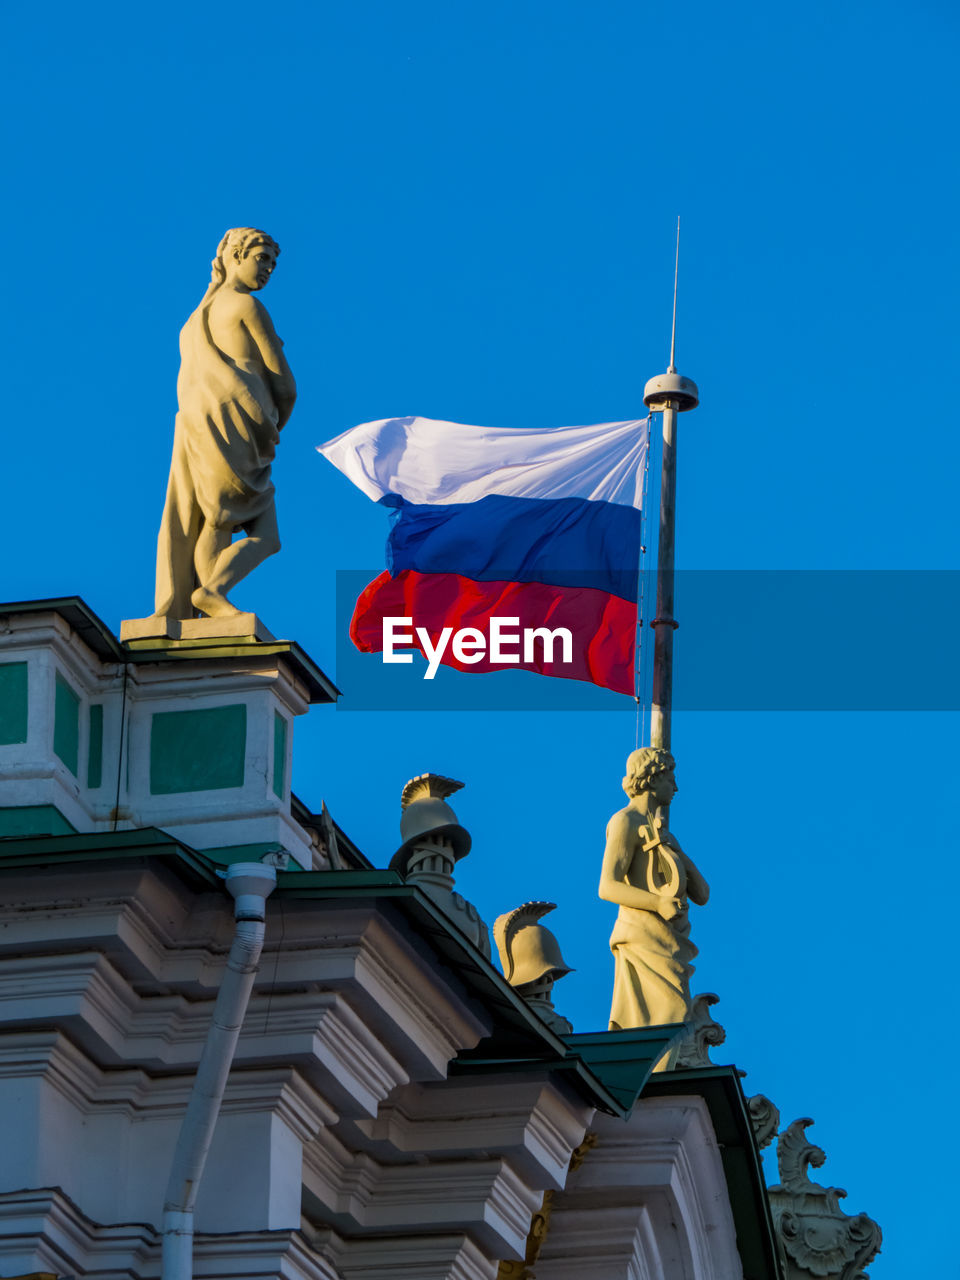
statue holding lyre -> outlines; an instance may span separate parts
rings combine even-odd
[[[642,747],[629,755],[623,787],[630,801],[608,823],[599,895],[620,907],[610,944],[615,960],[614,990],[610,1019],[610,1030],[683,1022],[688,1015],[690,1006],[690,978],[697,949],[690,940],[689,903],[706,904],[710,887],[667,828],[667,813],[677,789],[674,777],[675,763],[670,751]]]

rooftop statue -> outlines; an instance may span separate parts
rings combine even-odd
[[[630,802],[608,822],[599,896],[620,908],[610,943],[615,959],[614,988],[609,1028],[613,1030],[686,1021],[690,1011],[690,978],[697,949],[690,939],[688,903],[706,904],[709,894],[709,885],[667,829],[666,815],[677,788],[674,777],[675,763],[669,751],[647,747],[636,750],[628,757],[623,787]],[[662,1060],[659,1069],[673,1065],[677,1050]]]
[[[550,929],[539,923],[542,917],[555,909],[556,904],[543,901],[530,901],[500,916],[494,921],[493,934],[498,950],[502,970],[506,979],[552,1030],[560,1034],[572,1033],[572,1024],[555,1010],[552,1001],[552,990],[555,982],[573,971],[563,960],[558,941]]]
[[[404,787],[401,796],[401,845],[388,865],[409,883],[417,885],[435,902],[484,956],[490,958],[489,930],[475,907],[455,891],[454,871],[457,863],[470,852],[472,845],[470,834],[460,824],[447,799],[463,787],[463,783],[439,774],[425,773],[412,778]]]
[[[177,413],[170,475],[158,543],[155,615],[187,620],[197,612],[213,617],[238,613],[226,597],[231,589],[267,557],[280,549],[271,467],[280,431],[289,419],[297,395],[294,379],[267,311],[253,294],[269,283],[280,249],[268,234],[255,228],[233,228],[224,235],[212,264],[212,280],[204,296],[181,330]]]

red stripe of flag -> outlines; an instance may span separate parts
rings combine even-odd
[[[412,617],[414,627],[424,627],[434,643],[445,626],[455,631],[471,626],[488,635],[490,617],[519,618],[519,629],[539,627],[566,627],[572,634],[572,663],[544,662],[541,641],[535,643],[533,662],[522,661],[523,645],[511,647],[522,659],[512,664],[491,663],[486,653],[479,662],[467,665],[454,658],[449,643],[441,662],[466,672],[486,672],[515,668],[586,681],[632,696],[634,692],[636,604],[593,588],[552,586],[538,583],[480,582],[453,574],[425,574],[405,569],[393,577],[384,572],[364,589],[357,601],[350,628],[350,637],[361,652],[383,651],[383,618]],[[553,648],[556,658],[562,656],[559,641]]]

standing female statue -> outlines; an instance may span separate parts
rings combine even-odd
[[[280,250],[269,235],[255,228],[233,228],[224,235],[212,264],[211,285],[181,331],[177,413],[170,476],[158,544],[155,615],[184,619],[200,614],[219,616],[239,612],[226,598],[230,589],[264,559],[280,549],[271,467],[280,431],[289,418],[296,398],[295,382],[268,313],[253,295],[269,282]]]
[[[710,887],[667,829],[665,817],[677,788],[674,777],[675,762],[669,751],[643,747],[629,755],[623,785],[630,802],[608,822],[599,896],[620,906],[610,944],[615,960],[614,991],[610,1019],[610,1030],[682,1022],[688,1017],[690,1002],[689,981],[697,949],[689,938],[688,899],[702,906],[708,900]]]

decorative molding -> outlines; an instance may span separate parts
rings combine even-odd
[[[0,1274],[11,1275],[11,1268],[62,1277],[70,1275],[160,1280],[160,1236],[147,1225],[135,1223],[101,1226],[90,1219],[58,1188],[47,1187],[34,1190],[0,1193]],[[194,1240],[194,1277],[198,1280],[261,1280],[268,1275],[279,1280],[344,1280],[331,1261],[331,1242],[310,1239],[300,1230],[231,1232],[228,1236],[198,1233]]]
[[[112,1276],[146,1276],[150,1253],[159,1249],[159,1238],[150,1227],[142,1224],[98,1225],[89,1218],[58,1188],[46,1188],[0,1193],[0,1274],[8,1274],[10,1269],[30,1269],[62,1276],[75,1273],[82,1275],[101,1274]]]
[[[710,1047],[716,1047],[724,1043],[726,1036],[725,1028],[713,1019],[710,1013],[710,1008],[719,1002],[719,997],[713,992],[698,994],[692,1001],[690,1012],[686,1021],[692,1028],[691,1034],[679,1044],[676,1066],[682,1068],[712,1066],[709,1051]]]
[[[698,1095],[641,1099],[627,1121],[597,1113],[591,1125],[599,1140],[579,1169],[570,1173],[566,1186],[552,1198],[549,1236],[537,1256],[536,1280],[656,1280],[687,1276],[703,1280],[743,1280],[723,1162],[706,1104]]]
[[[521,1248],[540,1197],[539,1190],[530,1187],[506,1161],[493,1155],[478,1160],[475,1153],[434,1163],[410,1162],[381,1166],[364,1153],[350,1152],[340,1144],[331,1144],[324,1134],[319,1144],[311,1144],[304,1162],[304,1187],[319,1203],[324,1214],[349,1236],[384,1235],[405,1236],[464,1230],[490,1260]]]
[[[756,1094],[747,1099],[747,1108],[751,1121],[755,1138],[759,1150],[766,1148],[773,1140],[777,1133],[780,1123],[780,1111],[773,1102],[763,1094]]]
[[[90,951],[66,957],[54,955],[0,961],[0,1022],[29,1021],[36,1026],[53,1026],[67,1031],[94,1059],[141,1066],[153,1071],[197,1064],[213,1012],[213,1000],[191,1002],[176,994],[144,1000],[103,956]],[[259,1065],[265,1059],[294,1061],[309,1078],[329,1077],[334,1107],[352,1106],[361,1114],[375,1115],[379,1102],[410,1078],[385,1041],[340,993],[331,992],[299,992],[272,998],[262,991],[251,1003],[248,1026],[238,1043],[237,1065]]]
[[[882,1233],[879,1225],[865,1214],[848,1215],[840,1208],[839,1200],[847,1195],[845,1190],[813,1183],[808,1176],[809,1167],[818,1168],[825,1162],[825,1152],[807,1139],[805,1131],[814,1121],[807,1117],[795,1120],[778,1136],[777,1155],[781,1183],[768,1189],[774,1221],[785,1262],[787,1280],[808,1280],[809,1276],[834,1280],[868,1280],[863,1269],[880,1251]]]
[[[69,871],[56,879],[14,872],[8,877],[8,900],[0,909],[0,1019],[63,1027],[93,1055],[105,1063],[135,1063],[153,1071],[194,1066],[202,1050],[229,944],[229,901],[225,895],[203,893],[192,900],[176,892],[175,878],[132,867],[112,869],[112,878]],[[283,1048],[310,1056],[313,1035],[328,1012],[330,988],[336,990],[340,1008],[352,1010],[360,1041],[377,1041],[376,1059],[385,1052],[392,1061],[376,1102],[407,1077],[443,1079],[449,1059],[490,1032],[490,1022],[447,969],[427,966],[408,938],[373,905],[347,910],[339,903],[285,903],[282,942],[276,911],[268,920],[268,940],[239,1049],[239,1060],[276,1059],[276,1033],[299,1034],[300,1044]]]
[[[397,1235],[386,1238],[360,1238],[346,1242],[335,1258],[345,1280],[492,1280],[491,1262],[485,1253],[464,1234]]]
[[[442,1158],[449,1153],[461,1153],[471,1149],[494,1151],[509,1160],[532,1185],[559,1187],[565,1182],[571,1154],[582,1137],[593,1111],[581,1100],[559,1089],[547,1078],[511,1077],[495,1082],[483,1077],[458,1076],[444,1082],[410,1084],[399,1090],[381,1107],[376,1120],[359,1120],[356,1125],[375,1146],[370,1149],[386,1159],[396,1158],[390,1151]]]

